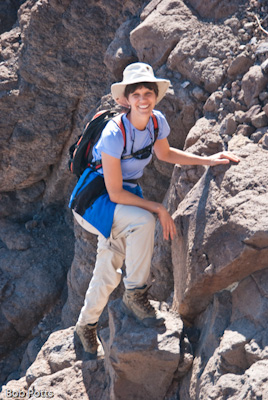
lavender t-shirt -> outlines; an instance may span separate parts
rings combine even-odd
[[[98,143],[94,146],[93,153],[93,161],[101,159],[101,151],[120,160],[122,155],[128,155],[141,149],[149,145],[154,142],[154,128],[152,118],[150,118],[145,130],[140,131],[133,126],[127,118],[126,113],[123,116],[123,121],[126,132],[126,148],[124,152],[124,141],[122,133],[117,124],[113,121],[109,121],[103,131]],[[143,160],[132,158],[124,160],[121,160],[121,164],[123,180],[134,179],[138,179],[143,175],[143,171],[146,165],[150,162],[152,155],[151,156]],[[170,132],[170,128],[164,116],[160,111],[154,110],[154,113],[157,119],[159,128],[158,139],[166,138]],[[102,174],[102,168],[98,171]]]

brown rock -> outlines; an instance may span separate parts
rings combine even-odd
[[[237,128],[237,123],[233,114],[228,114],[224,119],[221,124],[221,128],[220,132],[223,136],[224,135],[232,136],[235,132]]]
[[[190,319],[195,317],[200,311],[205,309],[212,294],[227,287],[234,282],[243,278],[255,271],[266,267],[267,248],[265,243],[268,239],[266,232],[268,223],[265,219],[265,172],[267,160],[266,153],[257,146],[253,144],[239,151],[243,157],[239,164],[227,167],[210,168],[190,193],[180,204],[174,216],[178,232],[178,238],[174,240],[172,248],[174,271],[175,292],[174,303],[183,316]],[[257,223],[259,215],[263,215],[260,224]]]
[[[252,117],[251,121],[253,125],[257,128],[261,128],[267,126],[268,124],[268,118],[264,111],[258,114],[253,117]]]
[[[241,53],[234,59],[227,70],[228,76],[232,76],[241,75],[247,72],[249,69],[254,63],[254,62],[251,57],[244,53]]]
[[[262,139],[265,134],[268,133],[268,127],[263,127],[265,128],[260,128],[255,131],[251,136],[251,140],[255,141],[253,142],[256,143],[262,143]]]
[[[238,11],[239,1],[233,1],[215,0],[217,1],[211,0],[204,0],[206,1],[198,0],[190,0],[191,5],[202,17],[219,19],[224,18],[235,13],[236,9]]]
[[[213,93],[212,93],[210,97],[207,100],[204,106],[204,111],[207,112],[216,112],[219,110],[222,97],[223,93],[221,91],[217,91]]]
[[[104,59],[105,64],[117,81],[121,81],[123,69],[129,64],[138,60],[135,50],[131,46],[129,37],[130,33],[137,25],[139,21],[136,19],[131,19],[133,20],[128,20],[121,25],[117,31],[114,39],[108,47],[105,54]]]
[[[261,109],[261,107],[258,103],[257,105],[253,105],[253,106],[249,108],[249,110],[245,112],[243,120],[243,122],[251,124],[252,122],[252,118],[253,118],[260,113]]]
[[[158,3],[155,8],[139,26],[131,32],[130,37],[131,44],[136,51],[139,59],[140,60],[147,62],[155,68],[160,66],[165,63],[171,51],[184,33],[192,26],[197,24],[197,19],[182,1],[171,3],[167,0],[165,0]]]
[[[60,330],[51,334],[47,342],[42,348],[33,364],[27,371],[26,375],[27,389],[29,392],[34,391],[45,391],[54,393],[54,398],[61,397],[75,400],[81,398],[81,394],[85,396],[92,396],[97,399],[104,398],[106,385],[103,360],[82,360],[83,353],[80,341],[74,342],[74,328],[72,327],[66,330]]]
[[[246,124],[242,124],[238,125],[236,132],[237,135],[242,135],[248,137],[249,137],[254,133],[255,129],[255,128],[250,125]]]
[[[262,70],[260,66],[254,65],[256,66],[251,67],[250,69],[245,75],[242,80],[242,88],[244,96],[244,100],[247,106],[250,107],[254,104],[254,100],[256,100],[261,92],[263,91],[266,86],[268,82],[268,76],[264,74],[263,74]]]
[[[130,317],[125,316],[120,309],[120,304],[121,300],[117,300],[109,305],[109,320],[110,332],[108,337],[103,331],[102,338],[104,341],[104,346],[106,361],[111,381],[111,399],[148,399],[162,400],[169,388],[173,378],[174,374],[178,367],[180,356],[180,339],[182,332],[182,322],[176,313],[170,313],[162,311],[165,321],[165,327],[153,328],[145,328],[134,319]],[[154,306],[158,308],[160,303],[155,302]]]
[[[221,32],[218,31],[218,27],[216,25],[213,30],[208,30],[207,26],[198,24],[195,28],[191,27],[192,31],[190,39],[188,35],[184,35],[171,53],[168,60],[168,66],[172,69],[178,71],[192,81],[200,86],[204,86],[207,91],[211,93],[217,90],[222,83],[225,73],[225,69],[221,60],[227,59],[227,48],[234,47],[236,44],[236,38],[233,34],[228,26],[225,27],[225,33],[221,28]]]
[[[266,104],[263,108],[263,110],[268,118],[268,104]]]

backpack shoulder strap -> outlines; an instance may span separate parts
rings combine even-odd
[[[159,129],[158,121],[156,116],[152,111],[151,116],[153,121],[154,131],[154,144],[155,142],[156,141],[158,137]]]
[[[117,124],[121,131],[123,136],[124,144],[124,151],[126,147],[126,132],[123,120],[123,117],[124,113],[120,113],[122,114],[119,114],[113,118],[113,121]]]

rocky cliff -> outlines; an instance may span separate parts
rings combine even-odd
[[[0,169],[2,178],[0,183],[0,380],[3,385],[0,399],[30,397],[66,399],[85,399],[248,400],[267,399],[268,339],[266,329],[268,314],[267,292],[268,254],[267,182],[268,118],[268,7],[265,1],[187,0],[117,1],[45,0],[5,1],[0,6],[1,35],[0,40]],[[240,164],[214,167],[169,166],[154,160],[145,172],[142,183],[145,196],[164,202],[174,219],[179,234],[172,243],[162,241],[161,227],[157,224],[151,275],[151,292],[166,318],[166,328],[145,329],[120,312],[122,285],[112,294],[110,304],[101,317],[100,333],[105,349],[105,359],[90,360],[75,337],[74,327],[94,265],[96,238],[74,224],[67,203],[76,179],[67,171],[68,149],[80,133],[85,119],[90,117],[96,109],[114,105],[110,95],[110,84],[120,78],[126,64],[138,60],[150,63],[158,76],[170,79],[171,85],[167,94],[158,107],[166,116],[171,127],[170,145],[198,154],[211,154],[221,150],[231,150],[241,157]]]

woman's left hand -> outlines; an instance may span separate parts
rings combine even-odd
[[[217,153],[208,157],[208,165],[212,166],[224,164],[228,164],[231,161],[238,163],[240,160],[237,156],[230,152],[226,151],[218,153]]]

